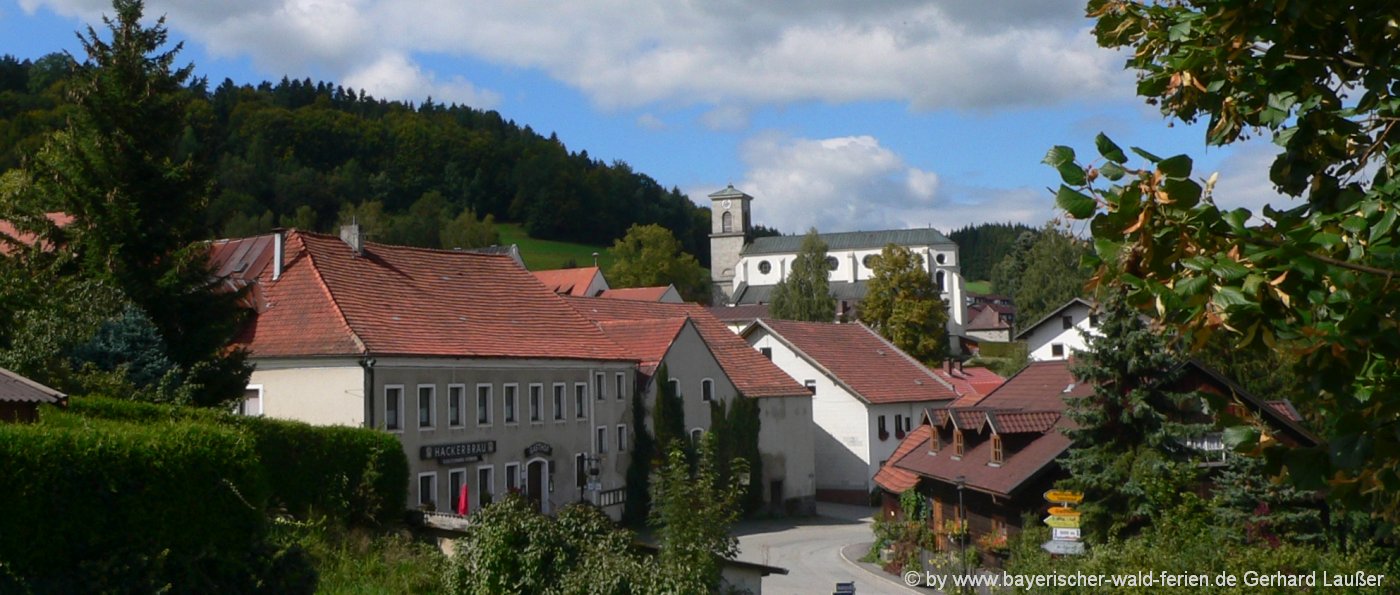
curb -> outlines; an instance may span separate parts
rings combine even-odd
[[[855,548],[868,551],[872,543],[858,543],[845,545],[838,550],[841,558],[846,563],[855,567],[887,584],[898,586],[904,593],[916,593],[921,595],[938,594],[943,592],[934,589],[922,590],[914,589],[883,572],[878,572],[869,568],[866,563],[853,560],[847,555],[847,549]]]

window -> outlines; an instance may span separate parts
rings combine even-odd
[[[941,436],[940,430],[935,426],[932,430],[930,440],[930,454],[935,454],[941,447]]]
[[[575,383],[575,408],[576,418],[581,420],[586,418],[586,408],[587,404],[586,399],[587,387],[587,383]]]
[[[543,385],[539,384],[533,384],[529,386],[529,418],[532,423],[538,423],[543,421]]]
[[[1051,351],[1052,357],[1060,358],[1064,356],[1064,348],[1063,344],[1056,343],[1051,345]]]
[[[586,454],[580,453],[576,454],[575,461],[576,486],[581,489],[587,485],[587,473]]]
[[[595,399],[600,401],[604,399],[604,391],[605,375],[602,373],[596,373],[594,386],[595,392]]]
[[[402,399],[403,391],[403,386],[385,386],[385,428],[388,430],[401,430]]]
[[[434,424],[434,414],[435,386],[431,385],[418,385],[418,427],[421,429],[431,429]]]
[[[760,353],[767,359],[772,360],[772,348],[768,347],[764,347],[759,349]]]
[[[466,482],[466,469],[455,469],[449,471],[449,491],[448,495],[451,508],[450,512],[461,514],[466,510],[462,505],[463,489]]]
[[[887,440],[889,436],[886,423],[886,415],[879,415],[877,421],[878,436],[880,440]]]
[[[418,477],[418,503],[421,507],[434,508],[437,500],[436,495],[436,485],[437,475],[434,471],[427,473],[420,473]]]
[[[595,451],[601,453],[607,452],[607,441],[606,426],[600,426],[596,428]]]
[[[1065,315],[1061,317],[1062,324],[1062,328],[1066,330],[1072,329],[1074,325],[1072,316]]]
[[[701,442],[703,431],[699,428],[693,428],[690,433],[691,440],[693,445],[697,445]]]
[[[1097,327],[1099,324],[1099,319],[1098,314],[1092,312],[1089,316],[1089,327]]]
[[[478,425],[490,425],[492,422],[491,408],[492,404],[492,386],[488,384],[477,385],[477,411]]]
[[[954,429],[953,433],[954,451],[955,456],[961,457],[964,453],[964,438],[961,430]]]
[[[815,394],[817,388],[815,379],[809,379],[804,381],[804,386],[813,394]]]
[[[672,396],[679,398],[681,397],[681,385],[680,380],[675,378],[669,379]]]
[[[721,217],[721,233],[729,233],[733,231],[733,217],[731,212],[725,211]]]
[[[770,273],[772,269],[771,263],[767,260],[763,260],[758,263],[758,269],[760,273],[765,275]]]
[[[449,427],[462,427],[464,423],[465,395],[465,385],[449,385]]]
[[[941,265],[946,263],[947,255],[944,253],[938,253],[935,257],[936,263]]]
[[[617,425],[617,452],[625,452],[627,447],[627,429],[626,425]]]
[[[873,270],[877,263],[877,259],[879,258],[879,254],[866,254],[862,259],[862,264],[865,268]]]
[[[478,508],[484,507],[494,501],[494,486],[493,469],[490,465],[478,467]]]
[[[566,385],[562,383],[557,383],[553,385],[553,417],[555,421],[563,421],[566,416],[566,404],[565,397]]]
[[[506,494],[520,493],[519,478],[519,463],[507,463],[504,467]]]
[[[935,275],[935,284],[937,288],[941,291],[945,290],[945,271],[938,271]]]
[[[702,400],[706,402],[713,401],[714,399],[714,382],[710,379],[704,379],[702,382]]]
[[[618,373],[615,375],[616,383],[616,398],[619,400],[624,400],[626,392],[625,389],[625,385],[626,377],[624,373]]]
[[[896,414],[894,418],[896,438],[903,439],[905,430],[904,429],[904,418],[902,414]]]
[[[1003,445],[1001,436],[998,434],[993,434],[991,438],[991,446],[992,450],[991,459],[992,464],[999,465],[1003,462]]]
[[[911,422],[913,415],[909,416],[906,416],[904,420],[904,431],[909,433],[911,426]]]
[[[504,392],[504,400],[503,421],[507,424],[517,423],[518,419],[517,415],[518,401],[518,386],[513,384],[508,384],[503,386]]]
[[[259,416],[263,414],[262,401],[262,397],[263,389],[261,385],[249,385],[243,392],[243,397],[234,408],[234,413],[238,415]]]
[[[839,267],[839,261],[836,257],[832,256],[828,256],[826,259],[826,263],[829,270],[836,271]]]

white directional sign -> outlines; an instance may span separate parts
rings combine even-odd
[[[1078,541],[1081,536],[1079,528],[1052,528],[1052,539],[1058,541]]]
[[[1085,553],[1084,544],[1079,541],[1056,541],[1052,540],[1042,544],[1042,548],[1051,554],[1064,555],[1080,555]]]

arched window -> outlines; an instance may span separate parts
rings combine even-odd
[[[935,282],[937,287],[940,291],[945,289],[945,273],[942,271],[937,271],[935,278]]]
[[[722,233],[729,233],[733,231],[733,217],[731,212],[725,211],[722,215],[721,219]]]
[[[702,382],[702,400],[708,402],[714,400],[714,381],[710,379],[704,379]]]
[[[693,445],[698,445],[700,444],[703,432],[701,428],[693,428],[690,433],[690,437]]]

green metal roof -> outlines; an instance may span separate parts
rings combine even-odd
[[[956,246],[953,242],[937,230],[931,228],[917,229],[824,233],[818,235],[827,245],[829,251],[861,249],[881,249],[890,244],[905,246],[918,246],[939,245]],[[743,251],[743,255],[798,253],[804,235],[792,235],[755,238]]]

